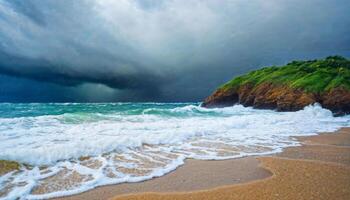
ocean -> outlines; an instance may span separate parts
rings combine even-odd
[[[333,117],[331,112],[316,105],[309,106],[297,112],[278,112],[271,110],[259,110],[239,105],[224,108],[208,109],[200,107],[199,103],[33,103],[23,104],[1,103],[0,108],[0,160],[9,160],[21,163],[21,170],[0,175],[0,199],[43,199],[80,193],[102,185],[141,181],[164,175],[182,165],[187,158],[213,160],[236,158],[253,155],[264,155],[280,152],[287,147],[301,145],[292,136],[303,136],[314,135],[318,133],[334,131],[341,127],[350,127],[350,115],[339,117]]]

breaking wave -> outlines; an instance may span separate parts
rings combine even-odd
[[[28,199],[42,199],[79,193],[101,185],[140,181],[163,175],[183,164],[186,158],[205,159],[222,159],[235,158],[251,155],[261,155],[279,152],[284,148],[299,145],[291,136],[300,136],[311,135],[321,132],[334,131],[341,127],[350,126],[350,116],[338,117],[333,117],[330,111],[322,108],[318,105],[309,106],[298,112],[277,112],[269,110],[258,110],[237,105],[232,107],[213,109],[203,108],[196,104],[128,103],[108,103],[104,104],[0,104],[0,160],[13,160],[23,164],[20,170],[0,176],[0,199],[14,199],[18,197]]]

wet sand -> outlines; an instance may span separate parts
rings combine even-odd
[[[208,189],[226,185],[238,184],[269,177],[272,175],[269,171],[259,167],[259,161],[253,157],[247,157],[245,158],[219,161],[205,161],[188,159],[183,166],[181,166],[174,171],[164,176],[147,181],[135,183],[126,183],[122,184],[99,187],[81,194],[57,199],[72,200],[86,199],[93,200],[109,199],[117,195],[148,192],[180,192],[198,190]]]
[[[220,161],[206,161],[188,160],[184,165],[168,175],[140,183],[130,183],[100,187],[90,191],[77,195],[59,199],[114,199],[118,200],[137,199],[144,200],[169,199],[246,199],[252,200],[257,199],[261,200],[268,199],[339,199],[350,200],[350,128],[344,128],[334,133],[308,137],[297,137],[303,144],[302,146],[287,148],[284,152],[267,157],[250,157],[239,159]]]

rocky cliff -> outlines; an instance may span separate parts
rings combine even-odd
[[[302,61],[293,61],[285,66],[277,67],[266,67],[235,78],[217,89],[212,95],[205,99],[202,105],[204,107],[220,107],[231,106],[235,104],[241,104],[245,106],[252,106],[256,108],[267,109],[275,109],[279,111],[296,111],[304,108],[306,106],[318,102],[325,108],[331,110],[336,115],[350,114],[350,61],[345,58],[338,56],[333,56],[322,60]]]

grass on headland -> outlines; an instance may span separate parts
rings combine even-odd
[[[340,56],[331,56],[321,60],[299,61],[293,61],[284,66],[279,67],[275,66],[263,68],[235,78],[219,88],[224,90],[233,89],[238,89],[239,85],[249,84],[256,86],[262,83],[270,83],[289,86],[293,88],[300,89],[312,93],[320,93],[325,92],[337,87],[343,87],[346,89],[350,90],[350,60]]]

